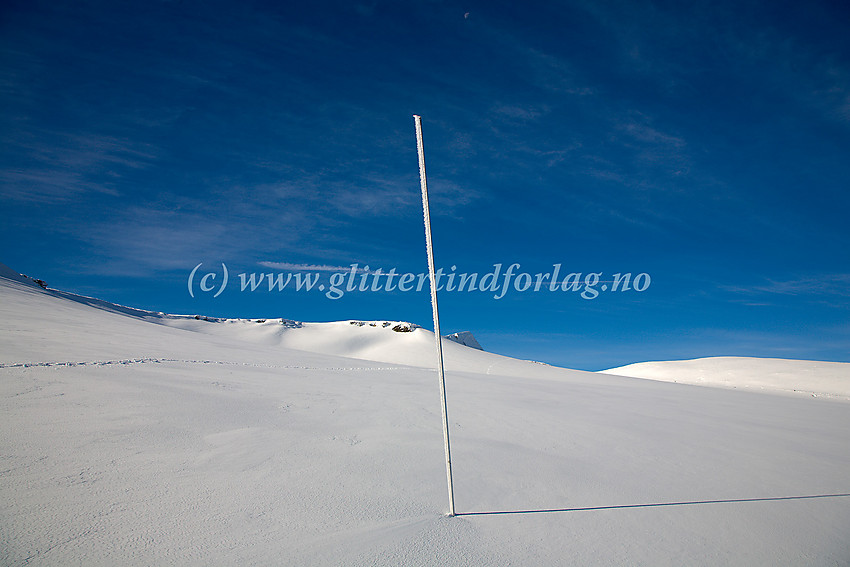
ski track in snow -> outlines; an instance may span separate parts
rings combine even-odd
[[[99,366],[145,364],[152,363],[156,364],[169,363],[226,365],[257,368],[280,369],[316,370],[327,371],[387,371],[410,370],[406,367],[338,367],[291,365],[278,365],[227,361],[160,358],[132,358],[130,359],[83,361],[39,362],[0,363],[0,369],[42,367],[58,367]]]

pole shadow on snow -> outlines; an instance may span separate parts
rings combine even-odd
[[[835,498],[850,497],[850,493],[775,497],[750,498],[674,502],[658,503],[636,504],[601,506],[547,509],[500,511],[466,512],[455,514],[459,516],[511,515],[522,514],[593,511],[638,508],[647,508],[681,506],[715,504],[738,503],[795,500]]]

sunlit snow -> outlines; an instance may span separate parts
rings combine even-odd
[[[779,395],[756,387],[752,377],[774,372],[774,361],[723,359],[721,383],[746,374],[748,388],[712,388],[563,369],[503,357],[444,340],[457,517],[446,517],[447,501],[433,333],[411,325],[411,332],[392,331],[397,322],[302,323],[277,319],[216,321],[144,312],[41,288],[4,268],[0,282],[0,565],[838,565],[850,563],[850,404],[839,398]],[[821,387],[807,386],[803,364],[797,389],[813,392]],[[712,383],[710,364],[701,383]]]

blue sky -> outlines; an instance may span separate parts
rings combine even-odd
[[[238,273],[291,272],[309,264],[344,268],[353,264],[417,274],[426,269],[413,114],[422,115],[437,266],[482,274],[516,262],[531,276],[562,264],[562,272],[650,274],[652,284],[642,292],[608,293],[588,301],[575,292],[512,292],[497,300],[482,292],[440,294],[442,331],[471,330],[487,350],[592,371],[637,361],[731,355],[850,361],[850,37],[846,32],[850,10],[845,3],[577,1],[517,2],[174,2],[5,2],[0,11],[0,208],[1,262],[59,288],[147,309],[228,317],[285,317],[298,320],[401,319],[431,327],[428,292],[351,292],[336,300],[305,291],[239,292]],[[188,292],[187,277],[199,262],[202,273],[225,264],[233,281],[220,296]]]

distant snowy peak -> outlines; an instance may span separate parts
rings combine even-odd
[[[445,338],[465,346],[480,350],[484,350],[470,331],[462,331],[443,336]]]

